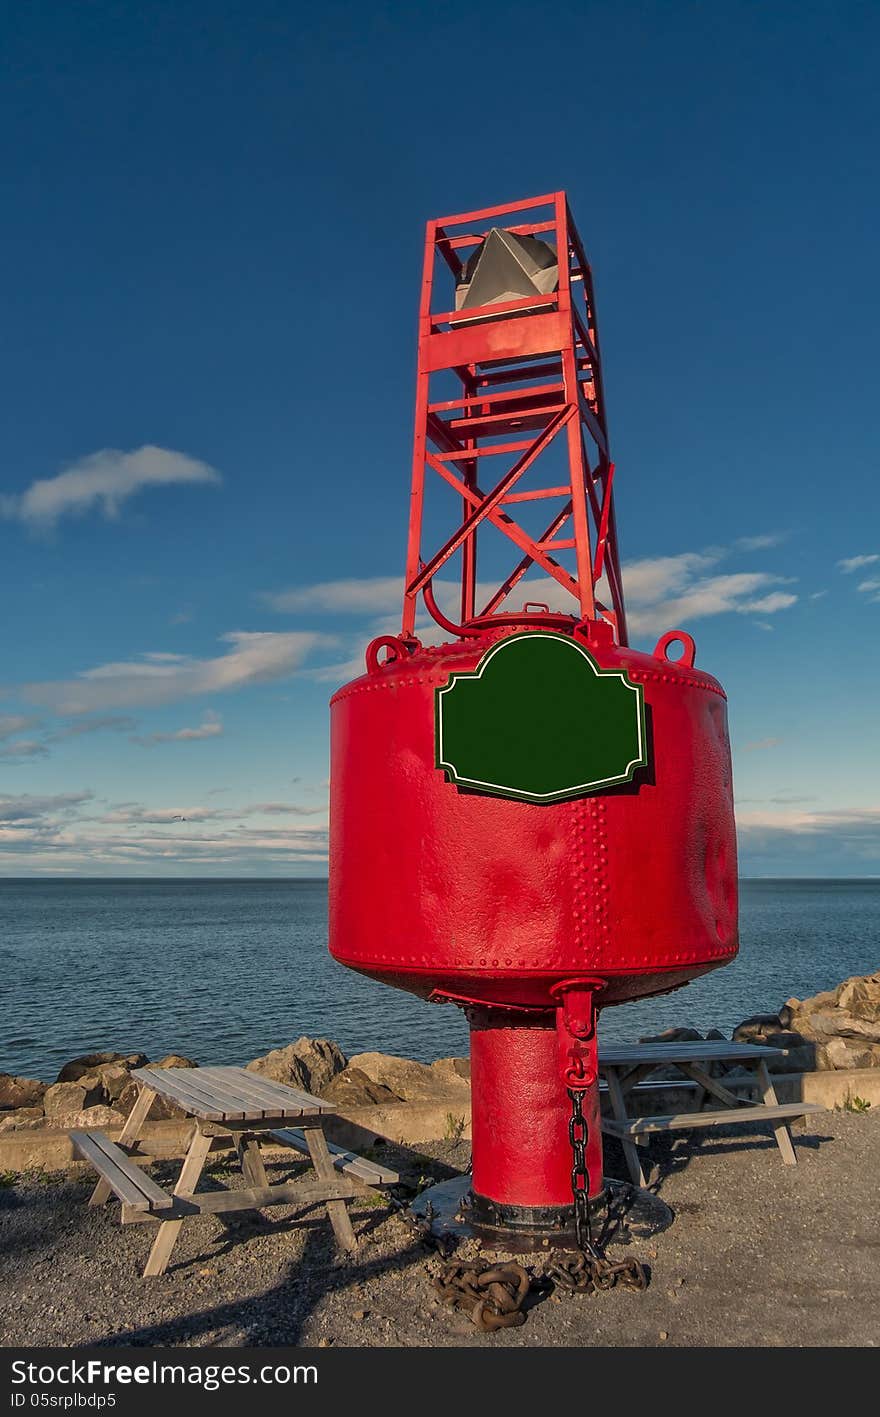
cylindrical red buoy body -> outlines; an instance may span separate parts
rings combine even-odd
[[[528,627],[521,622],[462,641],[422,650],[377,668],[339,690],[331,704],[330,950],[339,962],[426,997],[439,992],[487,1003],[554,1008],[551,986],[574,975],[599,975],[606,981],[601,1006],[668,990],[733,958],[737,948],[736,849],[725,695],[709,674],[607,642],[590,650],[602,667],[620,668],[643,687],[652,759],[641,781],[553,804],[516,801],[455,788],[435,764],[435,691],[457,672],[474,669],[492,643]],[[558,633],[574,624],[558,616]]]

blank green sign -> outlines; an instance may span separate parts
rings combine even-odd
[[[636,771],[647,764],[643,687],[629,682],[625,671],[600,669],[592,655],[575,640],[558,634],[537,632],[508,637],[493,645],[473,672],[453,674],[447,684],[436,691],[436,763],[455,784],[494,795],[536,802],[548,802],[576,796],[631,780]]]

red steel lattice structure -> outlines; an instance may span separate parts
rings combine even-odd
[[[628,642],[613,503],[614,464],[611,460],[592,273],[563,191],[428,222],[420,308],[412,495],[402,633],[413,636],[420,593],[434,618],[452,633],[498,612],[509,593],[532,567],[543,571],[572,597],[571,611],[591,620],[599,614],[613,625],[618,643]],[[556,247],[559,276],[556,291],[488,306],[492,320],[482,323],[453,310],[435,310],[440,261],[459,282],[467,255],[500,223],[513,235],[538,236]],[[437,550],[423,558],[422,545],[426,477],[437,475],[461,501],[461,522]],[[506,537],[520,556],[483,605],[477,605],[477,538],[487,522]],[[459,625],[450,622],[438,609],[431,582],[457,552],[462,557]],[[516,518],[521,504],[547,502],[553,509],[543,533],[530,534]],[[565,441],[568,481],[552,484],[541,474],[551,460],[543,456],[556,439]],[[451,399],[431,396],[438,375],[450,373],[460,382],[461,395]],[[599,604],[595,590],[604,573],[611,605]],[[574,551],[574,575],[554,554]]]

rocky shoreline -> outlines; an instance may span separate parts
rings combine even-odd
[[[424,1104],[448,1108],[449,1134],[464,1124],[470,1108],[470,1064],[467,1058],[443,1058],[429,1064],[372,1051],[347,1057],[333,1040],[303,1038],[247,1063],[249,1070],[319,1095],[336,1104],[340,1112]],[[770,1063],[771,1070],[782,1074],[880,1069],[880,971],[845,980],[835,989],[801,1000],[790,997],[775,1013],[757,1014],[741,1022],[733,1031],[734,1040],[770,1045],[783,1051]],[[197,1067],[196,1061],[172,1053],[152,1062],[142,1053],[92,1052],[66,1062],[52,1084],[0,1072],[0,1134],[121,1127],[138,1092],[130,1071],[149,1063],[153,1067]],[[639,1041],[659,1041],[724,1037],[715,1029],[703,1036],[694,1029],[672,1029]],[[157,1099],[153,1120],[177,1120],[185,1115],[167,1099]]]

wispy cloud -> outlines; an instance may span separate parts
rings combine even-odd
[[[776,747],[782,740],[776,737],[768,737],[761,740],[744,743],[740,751],[748,753],[759,751],[765,751]]]
[[[323,870],[327,852],[326,808],[311,808],[292,803],[257,803],[239,808],[204,808],[200,806],[150,807],[134,803],[122,804],[100,816],[84,816],[81,810],[93,794],[86,792],[49,796],[0,796],[0,861],[13,875],[23,869],[46,873],[86,871],[104,874],[157,873],[206,874],[226,872],[261,873],[267,866],[287,871],[298,868],[314,874]],[[258,817],[282,813],[320,815],[322,819],[280,827],[264,824]]]
[[[344,579],[285,589],[274,592],[260,592],[257,598],[269,608],[279,613],[296,614],[311,611],[346,614],[354,610],[364,614],[388,613],[400,605],[403,591],[403,577],[366,577]]]
[[[797,602],[797,594],[772,588],[787,583],[788,578],[766,571],[718,573],[719,564],[733,553],[729,548],[714,549],[637,560],[623,564],[623,577],[628,617],[633,633],[647,635],[702,618],[730,612],[768,615],[787,609]],[[403,583],[398,576],[335,580],[260,595],[264,603],[277,612],[295,614],[310,612],[369,616],[392,615],[400,606]],[[547,578],[533,574],[522,579],[514,594],[519,602],[532,597],[550,604],[551,609],[572,610],[572,599],[563,589]],[[457,590],[455,581],[438,579],[433,586],[441,608],[454,615]],[[785,537],[781,532],[739,540],[733,550],[762,549],[776,545]],[[315,672],[329,681],[357,663],[356,659],[337,666],[325,666]],[[395,622],[372,624],[373,633],[385,633]]]
[[[800,874],[814,876],[841,874],[852,875],[860,866],[867,873],[876,874],[880,863],[880,807],[848,807],[808,810],[793,806],[787,809],[737,811],[737,820],[741,862],[747,874],[757,869],[763,874]]]
[[[789,532],[778,532],[744,537],[740,538],[734,543],[735,549],[745,552],[749,552],[773,548],[783,543],[788,538]]]
[[[869,833],[880,843],[880,806],[863,808],[849,807],[809,811],[795,810],[776,812],[756,812],[738,813],[738,823],[740,830],[747,831],[755,830],[813,834],[830,830],[849,831],[856,834]]]
[[[857,589],[859,593],[871,593],[880,591],[880,579],[873,578],[865,580],[858,584]]]
[[[32,758],[48,756],[48,750],[42,742],[35,740],[18,740],[13,743],[9,743],[0,748],[0,760],[11,761],[19,761]]]
[[[48,707],[61,714],[74,716],[107,709],[168,704],[187,697],[234,691],[250,685],[271,682],[291,676],[317,644],[333,642],[315,632],[235,632],[220,637],[230,648],[214,658],[201,659],[153,652],[131,661],[113,662],[82,671],[75,679],[32,683],[22,686],[19,692],[29,702]]]
[[[36,529],[51,529],[63,517],[80,516],[97,507],[108,520],[117,517],[122,504],[136,494],[149,487],[189,484],[216,484],[221,481],[220,474],[207,464],[182,453],[150,445],[128,452],[107,448],[82,458],[54,477],[35,481],[23,493],[0,496],[0,516],[20,521]]]
[[[712,574],[705,573],[720,557],[684,553],[680,556],[644,560],[623,566],[623,577],[628,620],[634,634],[653,633],[724,613],[769,614],[788,608],[796,603],[797,596],[791,592],[771,591],[770,587],[786,580],[782,576],[765,572],[739,572]]]
[[[0,715],[0,742],[37,725],[38,720],[32,717],[20,715]]]
[[[120,804],[96,819],[103,824],[118,825],[169,825],[173,823],[193,823],[238,820],[267,815],[327,816],[327,804],[308,806],[296,803],[271,802],[246,804],[242,806],[218,807],[206,807],[199,805],[181,805],[164,808],[147,807],[139,804]]]
[[[223,732],[222,719],[216,714],[208,710],[203,717],[202,723],[196,727],[185,727],[174,731],[164,732],[156,732],[146,735],[133,735],[130,741],[144,747],[152,747],[162,743],[196,741],[222,736]]]
[[[850,574],[866,566],[880,562],[880,553],[873,553],[869,554],[861,554],[839,560],[837,564],[840,570],[846,574]]]
[[[129,716],[116,715],[92,718],[67,724],[45,735],[44,741],[48,743],[58,743],[70,739],[105,731],[114,732],[132,732],[137,726],[136,720]]]
[[[37,820],[52,814],[62,814],[77,810],[85,803],[93,799],[93,793],[87,790],[77,792],[49,795],[39,795],[25,794],[12,796],[0,794],[0,823],[7,825],[14,822]]]

